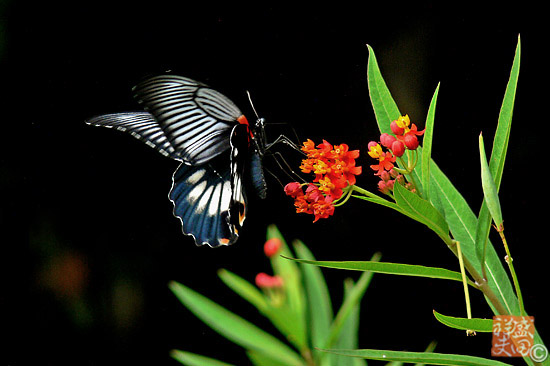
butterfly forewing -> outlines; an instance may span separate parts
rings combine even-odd
[[[136,138],[144,142],[148,145],[154,148],[162,154],[177,160],[180,160],[179,156],[164,134],[159,125],[151,114],[147,112],[133,112],[129,113],[119,113],[103,115],[95,117],[87,121],[88,124],[95,126],[101,126],[110,128],[114,128],[118,130],[127,132]]]
[[[229,99],[220,93],[202,84],[187,78],[171,75],[165,75],[151,78],[137,85],[134,89],[136,99],[145,105],[146,109],[155,117],[170,143],[179,155],[182,160],[192,165],[200,165],[229,149],[229,141],[231,130],[242,113]]]

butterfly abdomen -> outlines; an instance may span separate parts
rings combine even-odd
[[[254,150],[250,155],[249,166],[249,170],[252,184],[257,194],[261,199],[265,199],[267,192],[267,187],[263,170],[261,158],[259,154]]]

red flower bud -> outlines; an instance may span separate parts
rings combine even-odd
[[[292,183],[288,183],[284,188],[285,194],[290,196],[292,197],[296,197],[301,194],[303,194],[300,183],[296,182],[290,182]]]
[[[391,177],[389,172],[388,174],[388,172],[384,170],[380,175],[380,179],[381,177],[382,181],[387,182]]]
[[[313,184],[309,183],[308,187],[306,190],[306,199],[310,201],[310,202],[314,202],[324,197],[320,191],[319,191],[318,187]]]
[[[390,191],[388,186],[386,182],[381,180],[381,181],[378,182],[378,187],[379,191],[380,191],[385,194],[389,192]]]
[[[261,288],[269,288],[282,287],[283,283],[283,281],[281,277],[277,276],[271,276],[265,273],[260,273],[256,276],[255,281],[256,285]]]
[[[387,133],[383,133],[380,137],[380,140],[381,144],[387,148],[391,148],[392,145],[396,140],[397,139],[393,136]]]
[[[382,193],[387,194],[392,190],[395,182],[394,180],[389,180],[387,181],[379,181],[378,186],[379,189]]]
[[[264,250],[265,254],[267,257],[271,257],[275,255],[280,249],[282,245],[282,241],[278,238],[272,238],[268,240],[267,240],[265,244],[264,245]]]
[[[368,144],[368,150],[370,150],[370,148],[375,146],[379,144],[375,141],[370,141]]]
[[[407,148],[411,150],[415,150],[419,145],[419,143],[418,139],[415,135],[411,134],[410,135],[406,135],[404,138],[404,142]]]
[[[403,142],[399,141],[400,140],[396,140],[392,143],[391,148],[391,149],[394,155],[398,157],[400,157],[404,154],[405,150],[405,146],[404,146]]]
[[[404,132],[404,128],[400,127],[397,125],[397,121],[393,121],[392,123],[391,121],[390,127],[392,131],[395,135],[399,135],[399,136],[403,134]]]

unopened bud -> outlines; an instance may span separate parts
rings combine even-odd
[[[415,135],[411,134],[412,135],[406,135],[404,139],[405,146],[409,149],[411,150],[415,150],[419,145],[419,143],[418,139]]]
[[[269,288],[282,287],[283,283],[283,281],[281,277],[277,276],[271,276],[265,273],[260,273],[256,276],[255,281],[257,286],[261,288]]]
[[[393,136],[387,133],[383,133],[380,137],[380,140],[381,144],[387,148],[391,148],[393,143],[396,141],[396,138]]]
[[[400,157],[404,154],[405,150],[405,146],[404,146],[403,142],[399,141],[400,140],[396,140],[392,143],[391,148],[391,149],[394,155],[398,157]]]
[[[404,132],[404,128],[398,126],[397,121],[393,121],[392,123],[391,121],[390,127],[392,131],[394,134],[399,136],[403,134]]]
[[[267,257],[271,257],[275,255],[280,249],[282,245],[281,239],[277,238],[272,238],[268,240],[267,240],[265,244],[264,245],[264,252]]]

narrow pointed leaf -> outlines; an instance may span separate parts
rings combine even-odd
[[[432,365],[488,366],[510,366],[510,364],[505,363],[491,359],[488,359],[466,355],[448,354],[425,352],[392,351],[384,350],[361,349],[355,350],[335,350],[321,350],[321,351],[353,357],[358,357],[368,359],[384,361],[399,361],[409,363],[420,362]]]
[[[218,271],[218,275],[226,285],[238,294],[257,308],[260,312],[264,312],[268,309],[268,304],[262,292],[257,289],[254,285],[237,275],[227,270],[223,269]]]
[[[434,351],[436,347],[437,343],[436,341],[432,341],[427,347],[425,351],[426,352],[430,352],[430,353]],[[423,362],[419,362],[414,365],[416,366],[423,366],[426,364]]]
[[[426,188],[430,186],[430,164],[432,148],[433,133],[434,125],[436,104],[440,85],[438,84],[431,101],[426,120],[425,131],[423,138],[422,147],[422,157],[421,161],[422,179],[422,186],[424,187],[423,194],[423,198],[430,201],[429,194],[429,189]]]
[[[498,192],[501,184],[504,166],[510,135],[513,111],[518,80],[520,68],[521,48],[521,42],[519,36],[514,59],[498,119],[498,123],[493,142],[491,157],[489,163],[489,168],[490,172],[493,177],[497,192]],[[476,253],[479,259],[482,257],[484,248],[487,242],[491,225],[491,217],[486,203],[484,200],[478,216],[478,224],[476,230]]]
[[[281,306],[275,307],[269,304],[266,300],[265,296],[257,288],[247,281],[227,270],[220,270],[218,274],[224,283],[238,294],[257,308],[259,312],[266,316],[279,331],[286,337],[292,341],[299,348],[304,346],[306,340],[300,341],[300,337],[294,333],[300,331],[295,326],[295,320],[292,316],[293,313],[289,311],[287,304]]]
[[[335,345],[339,349],[356,349],[358,346],[358,337],[360,314],[360,303],[356,303],[353,307],[350,314],[344,323],[339,337]],[[332,364],[340,366],[358,366],[360,361],[361,362],[365,363],[365,360],[361,359],[353,358],[342,356],[332,355],[333,357]],[[345,299],[351,295],[354,285],[353,280],[349,278],[344,282],[344,293]],[[327,353],[322,353],[320,354],[331,355]]]
[[[286,363],[276,359],[274,359],[268,355],[265,354],[258,351],[251,350],[247,350],[247,355],[252,363],[256,366],[286,366]]]
[[[369,285],[373,275],[374,271],[365,271],[360,277],[357,282],[348,293],[343,302],[334,320],[326,345],[326,347],[332,347],[335,341],[337,341],[340,336],[342,330],[345,323],[351,314],[353,310],[360,302],[365,292]],[[381,256],[381,253],[375,253],[372,258],[372,262],[377,263]]]
[[[285,310],[288,320],[285,326],[293,336],[293,342],[301,348],[307,346],[306,306],[306,301],[305,299],[301,273],[296,263],[283,259],[280,255],[288,256],[292,256],[290,249],[281,233],[275,225],[269,225],[267,231],[266,239],[278,238],[283,244],[278,255],[273,256],[270,258],[274,273],[282,277],[285,285],[284,287],[287,299],[288,309]]]
[[[319,267],[315,266],[303,265],[302,270],[308,302],[311,344],[315,347],[319,347],[324,345],[329,334],[330,329],[333,317],[334,316],[330,297],[328,287]],[[304,244],[299,241],[294,241],[294,248],[297,255],[300,259],[309,260],[315,260],[312,254]]]
[[[490,171],[486,158],[483,139],[482,134],[479,134],[479,147],[481,167],[481,177],[485,203],[486,203],[490,213],[497,228],[500,228],[502,224],[502,215],[500,203],[498,196],[497,189]]]
[[[199,355],[193,353],[177,350],[173,350],[170,354],[172,358],[173,358],[182,364],[188,366],[233,366],[233,365],[210,358],[205,356]]]
[[[196,292],[179,283],[173,281],[168,285],[172,291],[184,305],[200,319],[213,329],[233,342],[245,348],[259,351],[264,353],[289,365],[303,365],[303,361],[299,355],[288,346],[271,335],[212,301]]]
[[[373,50],[371,46],[367,45],[369,52],[369,56],[367,68],[367,78],[369,89],[369,94],[377,122],[381,133],[391,133],[390,123],[400,117],[400,112],[392,97],[390,92],[382,76]]]
[[[402,209],[412,218],[426,225],[445,241],[449,240],[449,229],[446,220],[430,202],[420,197],[416,194],[408,190],[400,184],[394,184],[394,195],[398,206]]]
[[[392,96],[381,74],[374,51],[368,44],[369,56],[367,68],[367,78],[370,98],[373,108],[378,126],[381,133],[392,133],[390,126],[391,122],[397,119],[401,116],[399,109]],[[417,189],[422,195],[423,189],[420,175],[415,168],[412,173],[418,183]],[[401,157],[405,164],[409,162],[406,154]],[[423,161],[419,160],[419,165],[417,168],[421,169],[420,165]],[[417,153],[421,154],[421,149],[419,146]],[[405,167],[399,163],[400,168]]]
[[[492,329],[493,319],[486,319],[474,318],[470,319],[466,318],[448,316],[441,314],[434,310],[433,312],[436,319],[443,324],[449,327],[462,330],[473,330],[477,332],[487,332],[491,333]]]
[[[417,277],[424,277],[451,280],[462,282],[462,276],[460,272],[452,271],[447,269],[435,267],[428,267],[419,265],[415,265],[394,263],[369,261],[313,261],[289,258],[287,258],[302,263],[307,263],[323,267],[348,270],[361,271],[371,271],[375,273],[391,274],[396,275],[403,275]],[[468,280],[469,285],[476,287],[474,283]]]

